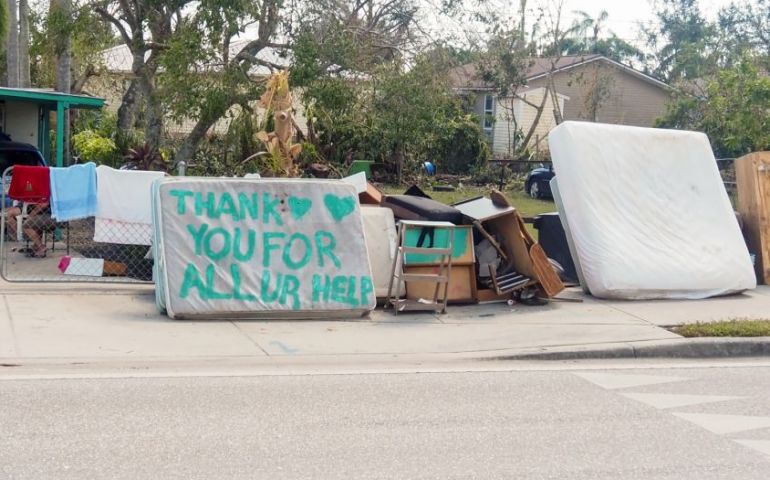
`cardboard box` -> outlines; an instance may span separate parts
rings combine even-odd
[[[128,270],[126,264],[121,262],[105,261],[103,269],[103,276],[126,276]]]
[[[383,194],[372,184],[367,182],[365,191],[359,193],[359,201],[361,204],[374,205],[380,205],[383,200]]]

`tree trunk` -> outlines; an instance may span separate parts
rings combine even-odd
[[[8,34],[9,24],[9,2],[0,2],[0,40],[2,40],[0,43],[0,52],[4,51],[6,44]]]
[[[82,94],[84,88],[88,80],[92,77],[98,75],[95,68],[91,63],[86,68],[84,72],[78,77],[73,79],[71,89],[71,93],[76,94]]]
[[[56,33],[56,52],[57,56],[56,61],[56,90],[65,93],[71,93],[72,74],[71,69],[71,37],[64,26],[60,31]],[[70,113],[68,108],[64,111],[63,140],[63,152],[64,164],[68,166],[71,162],[70,147]],[[59,20],[68,24],[72,16],[72,9],[71,0],[52,0],[51,6],[51,10],[56,12],[62,19]]]
[[[145,131],[145,142],[152,146],[156,151],[160,148],[163,135],[163,111],[162,106],[154,93],[152,93],[145,97],[147,100],[145,112],[145,118],[146,122]]]
[[[547,88],[540,105],[536,109],[536,114],[531,126],[527,134],[522,141],[519,147],[519,155],[526,150],[532,138],[537,131],[537,127],[541,118],[547,102],[548,101],[549,93]]]
[[[7,58],[7,64],[8,86],[12,88],[18,88],[20,84],[19,59],[19,44],[18,5],[16,0],[7,0],[9,15],[9,30],[6,54]]]
[[[162,106],[155,93],[154,70],[151,66],[147,66],[141,70],[141,74],[138,78],[138,90],[144,102],[144,107],[145,127],[144,131],[145,135],[145,143],[149,144],[153,149],[158,150],[160,146],[162,138],[163,122],[163,111]]]
[[[199,144],[204,138],[209,130],[216,122],[220,118],[226,113],[226,109],[220,113],[214,112],[214,114],[198,120],[192,130],[185,139],[177,152],[174,160],[176,164],[183,161],[189,166],[193,159]]]
[[[9,31],[9,2],[0,0],[0,54],[4,54],[7,48],[7,44]],[[0,67],[0,86],[8,86],[8,74],[7,63],[4,68]]]
[[[29,47],[30,45],[29,19],[30,13],[28,0],[18,0],[19,10],[19,16],[18,20],[19,28],[18,46],[19,78],[19,86],[24,88],[31,87]]]
[[[563,116],[560,107],[558,97],[556,92],[555,83],[552,75],[549,83],[549,87],[546,91],[546,94],[550,96],[552,102],[554,114],[554,118],[557,125],[563,123]]]
[[[143,102],[140,90],[140,77],[144,75],[145,65],[145,49],[134,46],[132,49],[133,53],[132,66],[132,72],[134,76],[124,94],[117,115],[117,126],[119,131],[126,132],[134,128],[136,121],[139,105]],[[141,42],[141,38],[134,35],[134,44]]]
[[[126,132],[134,128],[138,102],[140,102],[138,88],[138,80],[134,77],[130,82],[128,87],[124,93],[117,114],[117,129],[121,132]]]
[[[60,92],[70,93],[71,89],[71,37],[63,27],[61,32],[57,32],[56,47],[56,90]],[[58,14],[64,19],[71,19],[71,0],[54,0]]]
[[[405,157],[402,146],[398,144],[395,149],[394,154],[394,159],[396,164],[397,172],[397,182],[400,186],[403,181],[403,172],[405,160]]]
[[[118,112],[118,131],[127,131],[133,129],[141,106],[143,115],[145,142],[157,151],[160,147],[163,134],[164,116],[162,103],[158,99],[156,93],[155,77],[157,69],[157,63],[152,57],[145,62],[145,48],[138,48],[134,50],[132,65],[133,78],[124,94]]]

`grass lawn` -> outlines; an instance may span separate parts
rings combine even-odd
[[[531,217],[543,213],[556,211],[556,207],[553,201],[549,200],[537,200],[531,198],[522,191],[506,190],[505,194],[512,204],[519,212],[524,217]],[[429,196],[442,203],[449,204],[480,196],[488,196],[490,189],[483,187],[464,187],[453,192],[436,192],[432,191],[428,188],[424,189]],[[384,192],[388,194],[400,194],[404,192],[407,187],[390,186],[380,186],[379,188]]]
[[[673,332],[682,336],[690,338],[695,337],[759,337],[770,336],[770,320],[731,319],[731,320],[709,323],[698,323],[679,326],[672,329]]]

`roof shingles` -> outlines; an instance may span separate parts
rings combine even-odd
[[[598,54],[565,56],[559,58],[549,57],[543,57],[533,58],[526,74],[526,79],[530,81],[542,77],[552,71],[555,73],[564,71],[580,65],[601,59],[619,66],[628,71],[632,72],[638,76],[645,77],[650,81],[665,87],[665,84],[630,67],[620,64]],[[483,79],[476,64],[467,64],[453,69],[449,72],[450,84],[458,90],[491,90],[491,85]]]

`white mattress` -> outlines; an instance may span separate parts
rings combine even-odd
[[[387,297],[388,289],[392,276],[393,259],[395,258],[398,239],[394,216],[392,209],[376,206],[362,206],[361,210],[362,214],[366,244],[372,270],[372,276],[377,298]],[[402,282],[400,292],[395,292],[399,296],[405,295],[405,287]]]
[[[749,254],[721,178],[707,137],[702,133],[575,122],[565,122],[550,133],[549,144],[557,177],[563,215],[588,290],[596,297],[620,299],[698,299],[756,288],[756,281]]]
[[[362,218],[356,192],[353,186],[337,181],[195,178],[164,178],[153,185],[154,271],[158,308],[173,318],[195,319],[248,318],[321,318],[363,315],[375,307],[376,301],[371,271],[364,238]]]

